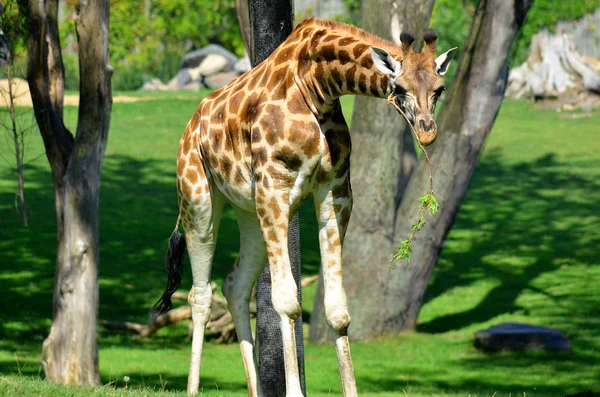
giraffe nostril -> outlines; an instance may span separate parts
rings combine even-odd
[[[421,119],[418,124],[419,124],[419,129],[424,132],[429,132],[434,129],[435,123],[433,120],[434,119],[431,119],[428,121]]]

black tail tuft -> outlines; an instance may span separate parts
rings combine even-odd
[[[173,307],[171,298],[180,285],[183,271],[183,258],[186,246],[185,237],[176,228],[173,232],[169,240],[168,249],[165,261],[165,267],[167,274],[167,286],[162,296],[155,304],[152,308],[150,314],[150,318],[155,318],[159,315],[168,311]]]

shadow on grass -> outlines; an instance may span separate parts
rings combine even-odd
[[[571,173],[569,169],[573,164],[562,164],[551,154],[532,161],[508,166],[502,163],[498,152],[490,152],[475,173],[465,200],[449,237],[459,241],[461,232],[476,232],[478,238],[468,238],[472,244],[466,249],[444,249],[426,295],[426,301],[432,300],[446,291],[456,287],[467,286],[477,280],[486,279],[499,281],[476,306],[466,311],[444,315],[418,325],[420,332],[440,333],[487,321],[501,314],[528,310],[516,304],[517,299],[526,289],[549,297],[558,309],[565,306],[559,294],[551,294],[535,285],[534,281],[545,273],[566,269],[571,265],[590,264],[597,267],[600,242],[600,231],[598,225],[600,183],[597,178],[585,177]],[[600,308],[595,297],[582,293],[575,305],[581,318],[592,320],[600,315]],[[582,168],[593,168],[594,164],[580,164]]]
[[[420,386],[447,390],[459,388],[475,393],[479,390],[487,392],[499,382],[483,376],[466,376],[464,372],[487,373],[548,362],[552,370],[574,374],[573,388],[589,388],[589,379],[576,379],[579,366],[597,365],[599,347],[585,338],[585,332],[598,332],[600,313],[596,298],[586,290],[569,294],[566,302],[559,293],[550,293],[534,281],[567,265],[563,281],[568,287],[568,266],[597,263],[600,234],[598,223],[600,182],[595,178],[573,175],[569,169],[573,163],[565,164],[550,156],[513,165],[506,165],[497,153],[489,153],[476,172],[450,238],[449,244],[471,243],[468,247],[444,251],[427,293],[428,301],[451,289],[468,286],[477,280],[492,279],[498,282],[476,306],[461,312],[442,315],[419,325],[419,332],[440,333],[487,321],[502,314],[529,310],[517,302],[523,291],[530,290],[551,297],[558,311],[547,313],[552,318],[576,341],[577,350],[567,354],[520,354],[488,356],[478,355],[453,362],[463,373],[452,378],[452,368],[431,370],[416,366],[414,372]],[[163,291],[165,280],[163,261],[167,240],[177,218],[173,165],[169,160],[140,160],[130,156],[108,155],[105,161],[101,192],[100,214],[101,220],[100,318],[118,321],[145,321],[148,310]],[[33,165],[28,168],[30,219],[30,229],[21,228],[19,214],[12,209],[13,193],[0,192],[0,261],[3,270],[0,276],[0,350],[37,357],[50,325],[56,239],[51,179],[47,167]],[[177,348],[188,344],[184,324],[141,341],[134,341],[127,335],[109,333],[100,329],[100,345],[154,349]],[[238,245],[237,224],[231,210],[227,209],[223,216],[212,279],[223,280],[234,260]],[[301,208],[301,230],[305,275],[316,274],[319,254],[312,202]],[[380,378],[359,376],[360,390],[372,392],[399,391],[408,385],[383,373]],[[23,368],[14,360],[0,361],[0,373],[40,374],[37,360],[29,358]],[[144,378],[146,386],[161,388],[160,374],[130,370],[129,377]],[[181,390],[186,388],[187,377],[170,375],[166,389]],[[561,386],[539,385],[536,391],[551,395],[562,395]],[[245,389],[242,377],[238,382],[219,383],[219,388],[230,391]],[[497,391],[522,391],[508,381]],[[185,266],[183,289],[190,285],[189,265]],[[203,378],[203,385],[214,385],[214,379]],[[464,233],[477,233],[477,238],[463,237]],[[112,380],[103,372],[103,382]],[[2,179],[12,176],[0,173]],[[517,258],[513,264],[506,258]],[[564,316],[567,309],[573,316]]]
[[[115,321],[128,321],[145,322],[150,308],[163,292],[166,280],[163,263],[168,239],[177,219],[177,206],[174,162],[166,160],[144,159],[121,155],[109,154],[105,158],[101,186],[100,215],[100,318]],[[0,190],[0,262],[2,266],[0,285],[3,297],[0,303],[0,348],[9,351],[41,351],[41,345],[49,330],[52,312],[52,293],[55,269],[56,225],[51,177],[47,164],[40,161],[29,166],[27,172],[27,197],[29,209],[30,227],[25,230],[20,223],[20,213],[13,208],[13,193]],[[237,255],[239,244],[238,226],[231,208],[226,206],[222,219],[214,263],[212,278],[220,284],[230,270]],[[313,203],[309,202],[302,206],[301,228],[305,261],[304,275],[310,275],[318,272],[318,238],[315,228]],[[186,343],[184,326],[178,331],[150,340],[162,348]],[[145,343],[131,340],[128,335],[110,334],[99,328],[101,346]],[[191,277],[187,258],[181,290],[191,287]],[[0,179],[13,180],[13,174],[1,172]]]

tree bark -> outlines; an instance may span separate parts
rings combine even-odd
[[[43,345],[42,362],[47,379],[54,382],[76,384],[99,384],[97,335],[98,298],[99,233],[98,218],[100,173],[107,140],[112,102],[110,83],[111,68],[108,64],[109,3],[105,0],[90,1],[80,0],[76,8],[76,21],[80,66],[80,100],[77,132],[75,138],[64,125],[62,115],[64,91],[64,70],[60,48],[57,19],[58,0],[49,0],[45,3],[35,0],[29,0],[29,27],[27,76],[37,121],[42,135],[48,160],[52,171],[57,219],[57,253],[52,328]]]
[[[559,96],[568,90],[589,91],[600,94],[600,77],[591,66],[586,63],[576,51],[572,36],[562,33],[552,34],[545,28],[532,37],[528,57],[525,63],[512,69],[509,74],[506,93],[508,97],[521,98],[525,96],[537,98],[546,98]]]
[[[440,211],[434,216],[427,216],[428,225],[413,239],[412,262],[399,264],[395,272],[399,278],[401,295],[386,297],[396,303],[398,315],[391,320],[394,330],[414,329],[431,272],[439,257],[443,242],[452,225],[478,161],[479,152],[492,127],[503,98],[508,76],[507,60],[516,34],[523,24],[532,0],[479,0],[468,37],[462,50],[457,73],[448,93],[449,100],[441,110],[438,119],[438,138],[429,151],[432,163],[442,165],[433,168],[434,191],[440,196]],[[397,217],[394,243],[397,244],[408,236],[418,208],[418,198],[428,192],[428,172],[426,162],[421,161],[415,170],[405,194]]]
[[[236,0],[236,7],[238,22],[240,26],[240,30],[241,34],[247,53],[249,59],[254,59],[252,53],[253,49],[251,43],[251,39],[252,35],[249,18],[248,0]]]
[[[271,279],[268,265],[258,279],[256,296],[257,302],[257,328],[259,377],[263,391],[266,397],[276,397],[285,394],[285,375],[282,340],[280,327],[281,319],[273,308],[271,298]],[[256,66],[270,55],[287,37],[293,29],[293,15],[294,9],[293,0],[280,1],[276,0],[248,0],[249,22],[251,30],[250,49],[249,53],[252,66]],[[288,234],[288,246],[293,276],[298,286],[298,302],[302,303],[300,247],[300,242],[298,214],[296,214],[289,225]],[[306,391],[304,371],[304,353],[302,319],[301,315],[295,322],[295,336],[300,382],[303,393],[306,396]]]
[[[402,196],[416,161],[416,157],[412,135],[404,120],[392,106],[387,105],[385,100],[356,96],[355,109],[351,127],[352,147],[351,169],[354,203],[352,215],[344,243],[343,256],[344,263],[343,276],[352,322],[349,335],[352,339],[365,339],[383,334],[394,330],[390,321],[398,312],[398,306],[389,295],[398,295],[398,274],[391,273],[388,264],[393,255],[396,245],[394,238],[395,221]],[[370,1],[363,3],[363,28],[381,37],[399,42],[399,33],[403,30],[412,31],[417,39],[422,42],[421,32],[427,27],[433,5],[433,0],[422,0],[398,4],[394,1],[388,0],[381,2]],[[323,287],[320,281],[311,318],[310,341],[322,343],[330,341],[329,328],[326,324],[323,305]]]
[[[444,164],[433,169],[434,189],[442,198],[440,212],[433,217],[427,217],[428,224],[413,241],[412,262],[397,264],[396,271],[389,268],[388,263],[395,253],[400,242],[408,237],[418,208],[418,198],[428,192],[427,162],[421,161],[413,172],[403,195],[397,195],[395,205],[402,196],[399,207],[392,205],[391,193],[398,184],[394,178],[398,171],[391,172],[381,158],[395,158],[388,152],[393,143],[378,136],[371,138],[371,146],[363,146],[358,133],[353,135],[353,173],[361,175],[365,163],[371,168],[364,179],[353,178],[356,200],[355,211],[346,240],[344,254],[344,279],[353,321],[350,336],[354,339],[365,339],[414,328],[431,272],[438,259],[442,243],[453,222],[477,162],[478,154],[498,112],[506,84],[508,56],[515,34],[522,25],[532,0],[481,0],[478,5],[468,38],[463,49],[458,72],[448,94],[450,102],[440,111],[437,142],[428,150],[433,164]],[[311,340],[324,341],[324,331],[312,327],[320,319],[315,316],[311,323]],[[369,188],[370,202],[361,204],[364,187],[360,187],[361,183]],[[362,151],[369,153],[366,161],[357,160],[366,155]],[[398,159],[390,167],[397,167]]]

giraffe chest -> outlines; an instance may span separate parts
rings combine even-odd
[[[293,206],[298,203],[311,192],[315,180],[314,176],[321,162],[320,149],[323,145],[319,136],[305,136],[304,139],[312,142],[311,146],[316,148],[309,155],[297,145],[291,144],[290,137],[281,137],[274,143],[274,138],[258,139],[259,134],[272,134],[273,130],[269,129],[261,130],[254,128],[232,130],[228,131],[226,126],[212,125],[210,131],[201,138],[201,152],[212,182],[227,198],[235,206],[248,211],[254,211],[256,207],[256,195],[269,190],[284,190],[289,192],[289,204]],[[218,140],[231,141],[216,143],[215,135],[219,136]],[[217,135],[217,129],[222,130]]]
[[[330,117],[319,121],[306,106],[299,92],[292,87],[288,89],[286,102],[263,99],[251,108],[251,96],[239,106],[240,112],[227,114],[220,102],[230,103],[234,100],[226,96],[202,107],[202,121],[198,133],[201,153],[212,182],[234,205],[248,211],[256,210],[256,195],[265,190],[276,189],[288,191],[289,203],[293,208],[318,186],[330,184],[334,180],[346,174],[339,170],[348,168],[349,163],[350,147],[348,130],[339,109]]]
[[[311,127],[297,122],[276,142],[259,139],[258,134],[271,133],[271,130],[249,129],[240,128],[228,131],[226,126],[212,125],[200,138],[201,153],[212,182],[235,206],[248,211],[254,211],[256,207],[256,195],[265,190],[276,189],[289,191],[289,205],[296,208],[302,200],[320,186],[329,184],[337,178],[345,175],[343,171],[349,160],[348,136],[341,130],[330,129],[323,132],[317,122]]]

